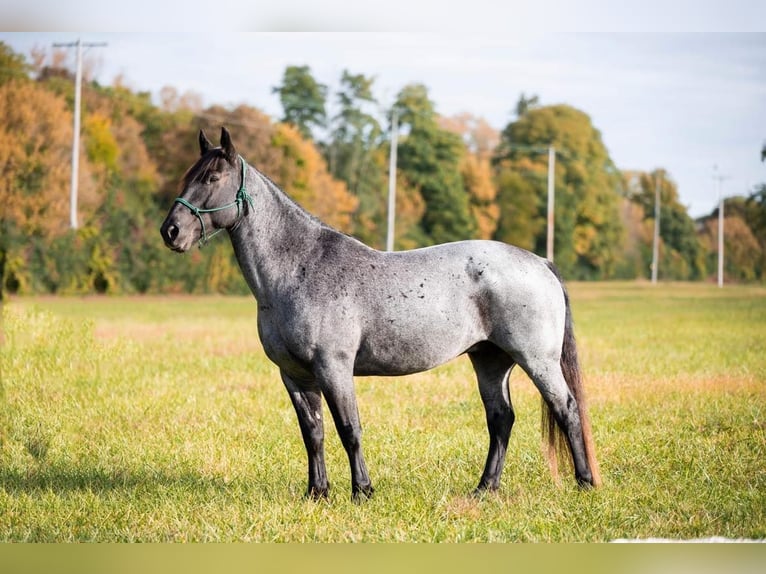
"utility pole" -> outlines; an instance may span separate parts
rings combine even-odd
[[[658,277],[659,253],[660,220],[660,172],[658,171],[655,177],[655,216],[653,240],[653,252],[651,276],[651,283],[656,285]]]
[[[390,144],[389,178],[388,207],[387,238],[386,248],[389,252],[394,250],[394,238],[395,216],[396,200],[395,202],[396,190],[396,172],[397,160],[398,138],[398,115],[395,106],[392,111],[391,139]]]
[[[719,174],[718,171],[717,165],[714,165],[714,172],[713,179],[717,181],[718,194],[719,200],[718,235],[718,287],[722,289],[724,282],[724,276],[723,272],[724,268],[724,199],[722,193],[722,182],[730,177]]]
[[[522,151],[532,153],[543,153],[547,150],[548,156],[547,195],[547,228],[546,251],[546,256],[549,261],[553,262],[554,252],[554,232],[555,226],[554,217],[555,189],[555,164],[557,151],[553,145],[549,145],[548,147],[520,145],[508,145],[509,149]],[[557,153],[561,154],[560,149]]]
[[[70,195],[70,227],[76,230],[78,226],[77,215],[78,179],[79,175],[79,153],[81,102],[82,66],[82,47],[102,47],[108,45],[105,43],[84,43],[78,38],[75,42],[65,43],[54,43],[53,47],[76,48],[76,63],[75,86],[74,113],[73,138]]]
[[[547,232],[546,255],[548,260],[553,262],[554,248],[554,216],[555,162],[555,149],[552,145],[548,147],[548,181],[547,216]]]

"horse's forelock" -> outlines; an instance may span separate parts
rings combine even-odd
[[[183,176],[180,184],[182,189],[192,183],[202,181],[210,171],[220,171],[220,162],[226,162],[225,156],[221,148],[214,148],[198,159],[198,161],[189,168]]]

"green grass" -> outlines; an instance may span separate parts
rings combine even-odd
[[[398,379],[368,378],[356,380],[366,456],[377,493],[365,504],[352,504],[347,460],[327,413],[327,459],[332,489],[329,501],[305,501],[305,455],[295,416],[274,366],[265,358],[255,332],[256,305],[250,298],[20,298],[3,305],[2,390],[0,409],[0,541],[595,541],[639,537],[766,537],[766,288],[732,286],[721,290],[705,284],[570,284],[580,352],[589,393],[594,430],[605,486],[594,492],[580,492],[570,477],[555,485],[544,463],[539,444],[539,396],[523,373],[515,371],[511,383],[517,417],[500,492],[476,498],[469,496],[481,473],[486,447],[484,417],[470,365],[464,357],[428,373]]]

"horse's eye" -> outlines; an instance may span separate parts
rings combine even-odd
[[[211,174],[209,178],[209,182],[211,183],[219,181],[221,175],[213,173],[215,174]]]

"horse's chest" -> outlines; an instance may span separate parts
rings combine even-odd
[[[309,367],[311,360],[310,352],[312,345],[306,338],[309,330],[295,326],[295,315],[288,316],[284,313],[275,312],[270,308],[261,307],[258,316],[258,330],[260,339],[267,357],[281,369],[295,377],[306,377],[310,371]]]

